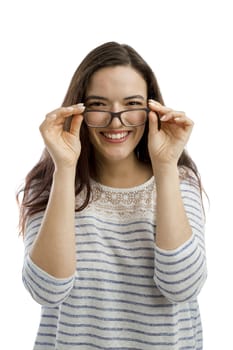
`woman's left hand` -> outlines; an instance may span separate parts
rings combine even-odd
[[[153,100],[149,100],[148,104],[151,111],[149,114],[149,127],[148,144],[149,152],[151,159],[152,163],[158,166],[167,165],[177,163],[182,152],[188,140],[192,130],[194,124],[193,121],[188,118],[187,117],[184,112],[175,111]],[[159,131],[158,124],[158,117],[161,123],[161,127]]]

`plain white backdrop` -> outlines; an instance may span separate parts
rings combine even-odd
[[[232,100],[233,68],[232,38],[233,28],[231,0],[168,0],[154,1],[68,0],[20,0],[3,0],[0,5],[0,31],[1,41],[0,88],[1,104],[0,111],[1,129],[0,140],[1,184],[0,219],[1,318],[1,348],[5,350],[17,349],[32,350],[35,336],[39,322],[40,308],[31,298],[24,288],[21,281],[21,272],[23,261],[23,241],[18,236],[18,210],[15,200],[15,192],[27,173],[39,158],[43,145],[38,128],[46,113],[60,106],[74,71],[85,55],[93,48],[106,41],[117,41],[131,45],[143,56],[152,67],[158,79],[165,102],[169,107],[185,111],[188,116],[194,120],[195,126],[187,148],[199,167],[205,189],[210,197],[210,207],[206,201],[206,242],[209,277],[199,297],[204,331],[204,350],[230,349],[232,345],[232,297],[233,293],[232,280],[232,204],[233,192],[232,185],[233,173],[231,164],[233,147]]]

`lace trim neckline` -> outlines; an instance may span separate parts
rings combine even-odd
[[[126,193],[133,192],[143,190],[150,186],[151,186],[154,181],[154,176],[153,176],[150,178],[145,182],[139,185],[133,187],[121,188],[117,188],[104,185],[98,182],[93,179],[91,179],[91,185],[100,189],[103,191],[112,192],[117,192],[115,193],[124,192],[122,193],[128,192]]]

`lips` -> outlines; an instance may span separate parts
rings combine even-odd
[[[104,132],[101,134],[103,134],[105,138],[112,140],[122,140],[126,138],[129,134],[129,131],[123,131],[121,132],[116,132],[112,133],[108,132]]]

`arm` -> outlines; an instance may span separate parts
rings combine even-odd
[[[157,193],[157,206],[156,220],[157,224],[156,237],[156,245],[162,249],[170,250],[175,249],[178,247],[191,237],[192,233],[192,230],[187,217],[181,195],[179,174],[177,166],[169,166],[165,168],[161,168],[157,171],[155,176]]]
[[[182,227],[178,220],[173,222],[174,226],[161,226],[168,231],[161,230],[160,233],[164,236],[159,243],[155,243],[155,262],[154,279],[157,286],[165,297],[172,302],[181,302],[190,301],[197,297],[206,279],[207,275],[204,236],[205,223],[201,197],[199,187],[193,178],[191,179],[182,180],[179,186],[180,190],[180,195],[185,216],[188,223],[189,230],[186,232],[186,226]],[[167,235],[171,240],[167,243],[167,239]],[[190,236],[185,234],[190,231]],[[170,245],[173,241],[173,247]]]
[[[76,265],[74,225],[75,201],[74,184],[75,174],[73,170],[65,169],[55,171],[50,195],[47,207],[37,236],[30,251],[30,256],[33,262],[42,269],[55,277],[61,278],[71,276],[75,271]]]
[[[36,301],[41,305],[51,306],[53,307],[58,305],[65,300],[73,286],[74,280],[74,275],[66,278],[57,278],[49,274],[33,262],[29,254],[36,238],[43,219],[44,214],[45,213],[41,212],[34,215],[28,219],[26,227],[26,231],[24,237],[25,252],[23,269],[22,274],[22,279],[25,287],[29,292],[35,301]]]
[[[41,125],[40,130],[47,148],[54,162],[55,168],[49,200],[42,222],[35,240],[30,250],[30,257],[34,264],[49,274],[57,278],[65,278],[74,274],[76,267],[74,222],[75,206],[75,191],[74,187],[76,166],[79,155],[81,150],[79,138],[79,132],[82,120],[80,113],[84,110],[82,106],[78,105],[66,108],[61,108],[47,115],[46,119]],[[69,132],[64,131],[64,120],[72,114],[74,115]]]
[[[156,201],[156,223],[157,223],[155,239],[155,271],[154,278],[157,285],[163,295],[173,302],[178,302],[190,300],[196,296],[200,290],[206,278],[206,272],[205,253],[203,247],[204,224],[200,191],[194,179],[184,181],[181,185],[177,166],[178,160],[191,133],[193,122],[185,116],[184,112],[176,112],[159,104],[150,104],[151,109],[161,115],[162,129],[158,131],[156,115],[152,112],[150,116],[149,148],[156,185],[157,196]],[[183,186],[186,186],[184,193],[182,193]]]
[[[179,174],[177,164],[180,156],[188,140],[192,130],[193,122],[185,116],[184,112],[177,112],[156,102],[149,101],[149,106],[151,110],[149,117],[149,127],[148,144],[153,171],[155,177],[157,194],[157,223],[156,244],[163,249],[174,249],[190,238],[192,232],[185,210],[181,196]],[[156,113],[160,116],[161,124],[161,130],[158,130],[158,125]]]

